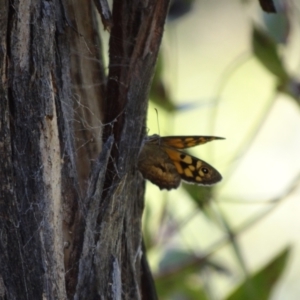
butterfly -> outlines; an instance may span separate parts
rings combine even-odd
[[[158,135],[153,135],[147,137],[145,142],[139,155],[138,164],[138,168],[144,178],[155,184],[161,189],[166,189],[168,190],[179,187],[181,180],[194,184],[203,185],[212,185],[222,180],[221,174],[209,164],[202,160],[192,156],[182,151],[181,149],[197,146],[213,140],[225,139],[224,138],[213,136],[169,136],[161,137]]]

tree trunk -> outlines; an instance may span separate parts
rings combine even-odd
[[[110,30],[109,55],[109,71],[106,79],[98,25],[99,16],[93,4],[85,1],[36,1],[20,0],[10,1],[0,0],[1,53],[0,58],[1,81],[0,93],[0,298],[12,299],[157,299],[145,255],[141,231],[141,218],[143,210],[144,182],[137,169],[137,158],[145,133],[145,119],[147,108],[147,97],[153,75],[169,0],[114,0],[112,18],[103,11],[104,0],[96,4],[98,9],[102,9],[102,20],[107,18],[105,24]]]

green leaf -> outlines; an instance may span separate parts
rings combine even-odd
[[[155,283],[157,292],[160,300],[167,299],[175,299],[179,296],[179,299],[184,299],[207,300],[206,294],[203,288],[202,284],[198,283],[195,284],[191,279],[195,274],[195,273],[199,271],[199,266],[197,267],[191,266],[180,271],[176,271],[176,265],[174,272],[171,272],[166,275],[155,278]]]
[[[160,265],[160,269],[161,273],[154,276],[156,287],[160,300],[165,299],[178,299],[201,300],[207,300],[208,298],[206,291],[202,283],[201,276],[201,272],[204,268],[212,270],[219,273],[228,274],[229,272],[225,266],[220,263],[209,260],[205,257],[198,257],[188,252],[176,249],[168,251],[163,258]]]
[[[282,84],[288,80],[289,76],[286,70],[281,58],[278,53],[277,48],[277,44],[262,30],[254,26],[253,29],[252,41],[253,53],[262,64],[273,74],[277,77]]]
[[[188,193],[191,198],[199,208],[201,210],[203,210],[209,203],[212,197],[213,189],[210,187],[204,187],[196,185],[189,184],[183,183],[182,186],[187,193]]]
[[[163,72],[163,59],[161,54],[160,54],[157,61],[156,68],[150,92],[150,99],[154,104],[167,111],[171,112],[176,110],[176,106],[173,102],[170,96],[167,88],[164,83],[162,74]]]
[[[269,299],[273,288],[277,281],[280,277],[284,270],[290,250],[291,248],[287,247],[262,269],[255,274],[249,278],[230,295],[226,300],[252,300],[254,299],[265,300]]]

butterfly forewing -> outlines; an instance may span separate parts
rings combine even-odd
[[[210,165],[204,161],[183,152],[171,148],[165,147],[164,149],[174,164],[178,172],[183,180],[192,183],[202,185],[211,185],[222,180],[221,174],[214,168]]]
[[[211,136],[168,136],[164,137],[160,137],[158,142],[162,145],[164,145],[178,149],[183,149],[196,146],[201,145],[214,140],[223,139],[225,139],[221,137]]]

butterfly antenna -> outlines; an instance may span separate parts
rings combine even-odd
[[[156,112],[157,118],[158,134],[160,135],[160,129],[159,124],[158,111],[156,108],[154,108]]]
[[[158,137],[160,137],[160,130],[159,124],[158,111],[156,108],[154,108],[156,112],[157,119],[158,133]],[[158,142],[160,146],[160,138],[159,138]]]

